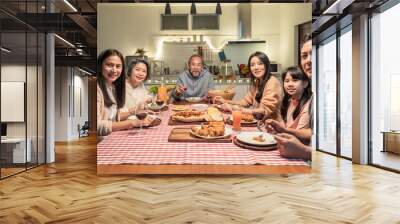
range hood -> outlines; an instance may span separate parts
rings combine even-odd
[[[265,43],[265,41],[263,40],[258,40],[252,39],[251,35],[252,31],[251,29],[252,27],[252,20],[251,22],[252,12],[251,7],[252,7],[250,3],[246,3],[248,4],[238,4],[238,35],[239,39],[235,40],[228,41],[228,44],[239,44],[260,43]]]

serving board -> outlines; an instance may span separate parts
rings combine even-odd
[[[228,136],[224,138],[214,139],[205,139],[194,136],[191,134],[190,133],[190,128],[182,127],[179,127],[172,129],[168,138],[168,142],[202,142],[221,143],[232,143],[231,136]]]

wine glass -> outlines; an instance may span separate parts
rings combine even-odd
[[[161,113],[161,109],[163,108],[164,102],[164,101],[158,98],[156,101],[156,105],[157,103],[159,113]]]
[[[254,112],[252,113],[253,117],[257,120],[257,129],[261,131],[262,131],[261,126],[260,128],[260,124],[264,117],[264,113],[260,112]]]
[[[141,104],[136,108],[136,112],[135,114],[137,118],[140,122],[140,127],[139,134],[142,134],[142,127],[143,121],[147,116],[147,111],[145,109],[143,104]]]
[[[206,97],[208,104],[211,104],[209,105],[213,104],[213,97],[211,95],[207,95]]]

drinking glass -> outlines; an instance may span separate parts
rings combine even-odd
[[[264,113],[260,112],[253,112],[252,114],[255,120],[256,118],[257,122],[257,129],[261,131],[262,131],[261,126],[260,128],[260,124],[264,117]]]
[[[233,130],[238,131],[242,130],[241,129],[241,119],[242,113],[241,109],[234,109],[232,112],[232,118],[233,122],[232,126]]]
[[[136,112],[135,114],[137,118],[140,122],[140,127],[139,134],[142,134],[142,127],[143,121],[147,116],[147,111],[145,109],[144,104],[140,104],[137,108],[136,106]]]

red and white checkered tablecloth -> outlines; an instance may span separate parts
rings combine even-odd
[[[178,126],[168,126],[168,121],[169,117],[172,112],[171,109],[161,113],[162,123],[158,126],[144,129],[142,134],[138,136],[138,129],[115,132],[105,137],[97,146],[97,162],[99,165],[118,164],[154,165],[169,164],[175,164],[180,165],[184,164],[209,165],[253,165],[257,164],[270,165],[309,165],[302,160],[296,159],[287,159],[280,156],[278,150],[270,151],[253,151],[239,147],[232,143],[202,143],[168,142],[168,137],[171,130]],[[255,128],[244,128],[244,130],[250,130]]]

